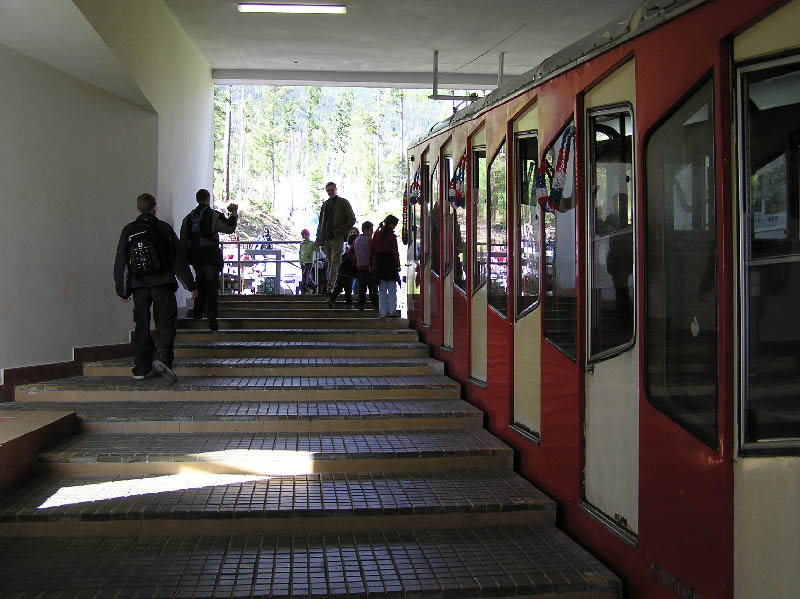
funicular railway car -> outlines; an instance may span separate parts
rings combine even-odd
[[[627,596],[638,598],[800,598],[800,296],[800,199],[800,1],[738,0],[650,2],[623,20],[568,48],[440,124],[408,151],[409,193],[407,212],[409,319],[463,387],[468,400],[485,410],[489,428],[516,449],[518,471],[559,501],[559,524],[625,579]]]

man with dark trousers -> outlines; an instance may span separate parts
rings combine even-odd
[[[145,192],[137,197],[138,218],[123,228],[117,248],[114,269],[116,292],[125,303],[133,296],[135,362],[132,379],[143,380],[153,368],[170,383],[176,383],[177,377],[172,369],[174,340],[176,335],[177,305],[175,294],[178,288],[176,274],[184,287],[191,292],[193,298],[197,297],[196,285],[184,252],[172,227],[156,217],[157,207],[155,197]],[[156,332],[155,344],[150,331],[150,316],[152,306]]]
[[[183,219],[180,234],[181,242],[185,249],[190,263],[194,269],[198,287],[198,297],[194,305],[193,318],[200,319],[205,311],[209,327],[213,331],[218,330],[217,314],[218,306],[219,277],[223,267],[223,258],[219,243],[219,233],[232,234],[236,229],[238,217],[238,206],[233,203],[228,205],[229,217],[210,207],[211,195],[207,189],[200,189],[195,193],[198,206]]]
[[[316,245],[322,248],[329,261],[327,293],[331,294],[337,282],[338,270],[341,262],[344,243],[351,228],[355,222],[355,216],[348,200],[338,196],[336,184],[332,182],[327,182],[325,189],[329,199],[324,201],[320,210],[316,241]]]

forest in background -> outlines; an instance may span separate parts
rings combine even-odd
[[[273,239],[298,239],[301,228],[309,228],[314,236],[319,207],[326,196],[324,186],[327,181],[336,181],[340,195],[350,201],[358,221],[370,220],[377,224],[388,212],[400,217],[402,196],[405,184],[404,149],[453,112],[452,103],[429,100],[427,90],[327,87],[296,87],[257,85],[215,85],[214,106],[214,204],[219,208],[231,201],[240,205],[239,237],[255,239],[268,226]]]

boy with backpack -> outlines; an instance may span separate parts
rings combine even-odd
[[[228,205],[229,217],[210,207],[211,193],[205,189],[201,189],[196,192],[197,207],[184,218],[181,226],[180,237],[189,262],[194,269],[198,287],[198,296],[193,309],[193,319],[201,319],[205,310],[210,330],[215,331],[219,329],[217,320],[219,277],[224,264],[219,241],[219,233],[232,233],[236,230],[238,215],[238,206],[232,203]]]
[[[177,377],[172,369],[174,340],[176,335],[177,305],[175,294],[178,288],[176,274],[184,287],[191,292],[193,298],[197,297],[196,285],[182,248],[171,226],[156,217],[157,205],[153,195],[145,193],[137,197],[138,218],[123,228],[117,248],[114,269],[114,276],[117,294],[125,303],[133,296],[135,329],[134,333],[135,363],[133,370],[133,380],[143,380],[153,368],[170,383],[176,383]],[[156,332],[155,344],[150,331],[150,316],[152,306]]]

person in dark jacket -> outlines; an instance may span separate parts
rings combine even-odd
[[[320,210],[318,227],[316,237],[316,245],[323,249],[329,262],[327,291],[329,295],[335,286],[338,279],[338,270],[341,262],[343,246],[349,231],[355,222],[355,216],[348,200],[338,196],[336,184],[328,181],[325,188],[329,198],[324,201]]]
[[[198,206],[183,219],[180,232],[180,239],[190,263],[194,269],[198,287],[198,297],[193,309],[193,319],[200,319],[205,311],[210,330],[218,330],[217,314],[218,304],[219,277],[223,267],[223,258],[219,243],[219,233],[233,233],[236,229],[238,217],[238,205],[231,203],[228,207],[229,216],[211,208],[210,203],[211,195],[207,189],[201,189],[196,192],[196,199]]]
[[[135,363],[133,370],[133,380],[143,380],[153,368],[171,383],[177,382],[177,377],[172,369],[174,340],[176,335],[177,305],[175,294],[178,288],[176,275],[186,289],[191,292],[193,299],[197,297],[196,285],[183,250],[171,226],[156,217],[157,207],[155,197],[146,193],[137,197],[138,218],[123,228],[117,249],[114,267],[114,276],[117,295],[126,302],[133,296]],[[133,273],[131,265],[131,235],[135,238],[139,235],[147,236],[156,254],[151,272]],[[151,305],[156,329],[155,344],[150,331],[150,319]]]
[[[394,215],[388,215],[380,224],[373,236],[372,260],[373,270],[378,280],[379,319],[397,318],[396,307],[396,286],[399,282],[400,261],[397,240],[394,230],[399,221]]]
[[[343,290],[345,293],[345,300],[348,307],[353,308],[352,295],[352,282],[357,279],[358,273],[354,245],[357,235],[351,233],[348,239],[348,250],[344,252],[340,265],[338,269],[336,285],[329,295],[328,304],[330,308],[334,308],[338,296]]]

